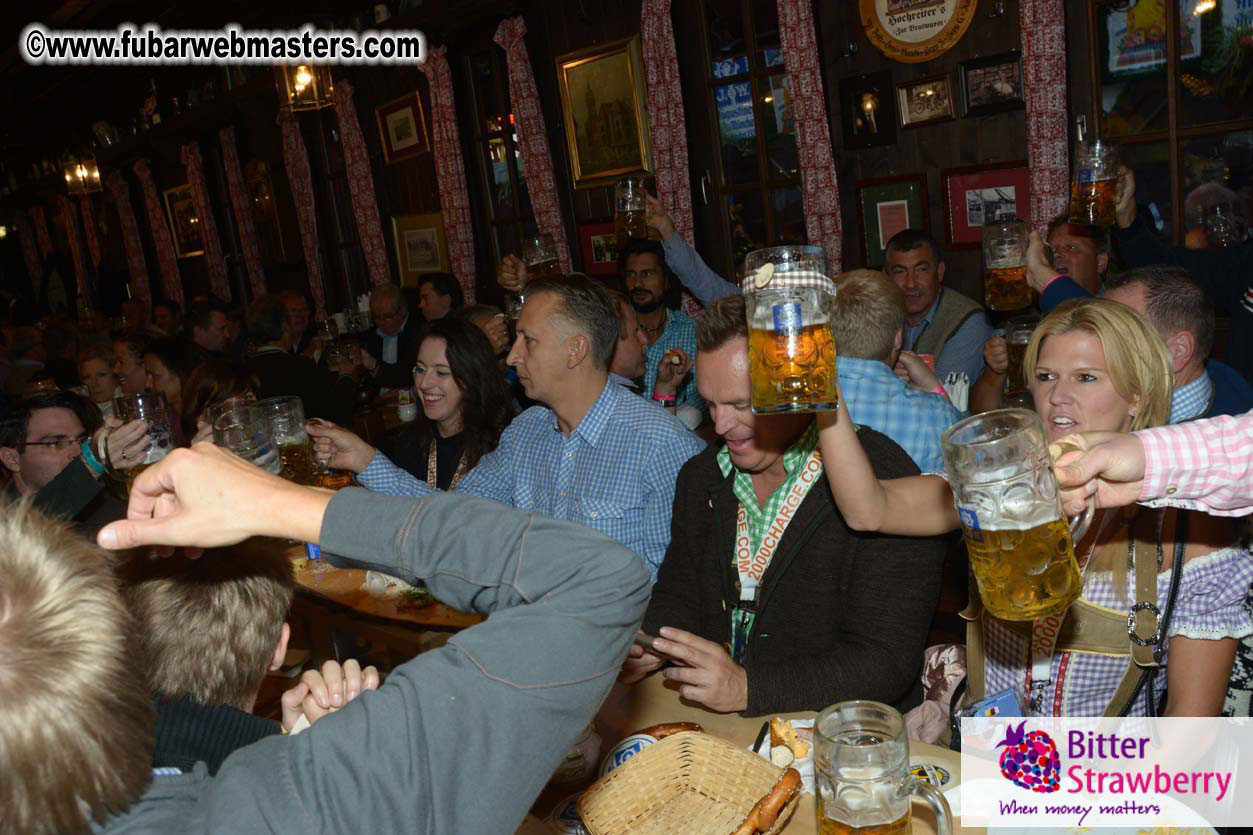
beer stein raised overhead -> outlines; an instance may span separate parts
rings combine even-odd
[[[941,438],[943,457],[983,606],[994,616],[1007,620],[1033,620],[1064,611],[1082,592],[1082,580],[1074,553],[1074,541],[1083,537],[1093,512],[1093,506],[1072,522],[1063,515],[1044,431],[1037,414],[1024,409],[1002,409],[973,416],[951,426]]]
[[[1118,166],[1117,147],[1102,139],[1094,139],[1090,141],[1081,140],[1076,145],[1074,161],[1069,212],[1069,221],[1107,227],[1112,226],[1116,219],[1116,209]]]
[[[647,219],[647,205],[643,177],[624,177],[616,182],[614,190],[614,218],[617,247],[622,248],[630,238],[649,238],[649,230]]]
[[[982,227],[982,240],[985,274],[985,301],[990,309],[1001,311],[1022,310],[1032,305],[1032,291],[1026,277],[1026,254],[1028,242],[1028,228],[1025,222],[1012,218],[988,223]]]
[[[825,252],[817,246],[786,246],[752,251],[746,256],[743,289],[746,301],[749,336],[749,365],[752,412],[760,414],[830,410],[838,407],[836,391],[836,347],[831,324],[836,290],[834,282],[828,277]]]

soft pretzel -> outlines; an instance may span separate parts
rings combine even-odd
[[[772,748],[778,745],[786,745],[791,751],[794,757],[798,759],[803,758],[808,755],[810,748],[809,744],[800,739],[796,731],[789,722],[779,717],[773,717],[769,721]]]
[[[667,736],[682,732],[703,732],[702,726],[696,723],[690,722],[673,722],[671,723],[662,723],[654,725],[636,732],[636,733],[651,736],[659,740]]]
[[[773,826],[779,815],[795,795],[799,793],[802,787],[801,777],[796,769],[788,768],[781,776],[770,792],[757,803],[749,813],[744,822],[731,835],[754,835],[757,831],[766,832]]]

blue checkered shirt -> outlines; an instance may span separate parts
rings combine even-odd
[[[555,414],[544,406],[533,406],[514,419],[502,434],[498,448],[484,457],[459,481],[456,490],[594,528],[637,552],[644,560],[654,580],[669,543],[672,506],[677,476],[682,465],[704,447],[671,413],[608,381],[596,402],[567,438],[559,429]],[[391,462],[380,451],[356,480],[370,490],[395,495],[424,495],[435,490]]]
[[[1207,372],[1203,370],[1200,376],[1188,383],[1175,389],[1172,393],[1172,399],[1169,423],[1174,424],[1200,417],[1208,411],[1214,394],[1214,386]]]
[[[652,397],[660,364],[665,352],[673,348],[679,348],[694,360],[697,353],[697,345],[695,331],[695,320],[680,310],[669,310],[666,326],[656,343],[645,348],[646,356],[645,387],[644,395],[647,399]],[[677,392],[676,406],[690,406],[703,411],[705,405],[697,390],[695,379],[695,370],[693,369]]]
[[[855,423],[868,426],[892,439],[912,458],[923,473],[939,472],[944,468],[939,438],[947,428],[962,418],[961,412],[944,397],[937,394],[913,390],[883,362],[840,356],[837,362],[839,382],[849,414]]]

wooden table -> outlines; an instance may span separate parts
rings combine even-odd
[[[294,627],[304,627],[311,651],[317,663],[330,659],[339,660],[331,637],[333,632],[346,633],[354,636],[381,655],[380,660],[390,669],[419,653],[443,644],[451,634],[484,620],[482,615],[462,612],[437,602],[418,608],[407,604],[404,596],[376,597],[363,588],[366,572],[361,569],[341,569],[311,561],[311,566],[296,572],[297,593],[292,609]],[[287,546],[292,556],[304,556],[304,546]]]
[[[746,748],[753,744],[766,717],[745,718],[735,714],[717,714],[690,703],[684,703],[660,675],[653,675],[633,686],[614,685],[596,720],[596,729],[602,739],[602,756],[621,739],[638,730],[658,723],[687,721],[699,723],[706,732]],[[914,742],[910,743],[911,762],[937,764],[949,770],[956,781],[960,781],[960,756],[946,748]],[[541,833],[550,831],[541,823],[555,804],[586,785],[545,790],[532,810],[534,818],[529,818],[518,833]],[[808,835],[817,831],[814,795],[805,793],[784,830],[791,835]],[[915,800],[912,820],[913,832],[917,835],[932,835],[935,831],[935,819],[925,801]],[[814,718],[812,712],[780,714],[785,719]],[[958,827],[955,819],[956,831],[973,833],[982,831]]]

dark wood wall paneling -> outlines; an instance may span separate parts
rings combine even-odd
[[[1006,3],[1006,14],[990,18],[991,0],[983,0],[968,30],[953,49],[928,63],[906,64],[888,60],[870,44],[861,26],[857,2],[815,3],[816,23],[823,52],[826,93],[833,147],[837,160],[843,223],[843,262],[846,269],[861,266],[860,235],[856,198],[857,181],[923,172],[926,176],[931,232],[943,248],[945,224],[941,170],[960,166],[1027,159],[1025,114],[1023,110],[974,118],[961,118],[959,105],[955,102],[956,120],[912,129],[898,126],[895,145],[848,151],[843,149],[839,80],[846,77],[890,70],[894,83],[947,73],[958,97],[958,62],[1020,48],[1020,32],[1017,3]],[[983,296],[980,254],[977,250],[946,251],[946,284],[979,300]],[[857,47],[851,57],[843,57],[851,40]]]

